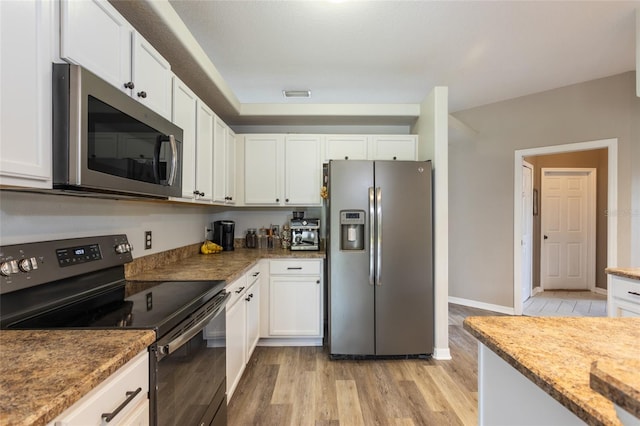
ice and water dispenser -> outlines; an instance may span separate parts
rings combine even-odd
[[[365,232],[364,233],[365,221],[365,212],[362,210],[340,210],[341,242],[340,244],[341,250],[364,250]]]

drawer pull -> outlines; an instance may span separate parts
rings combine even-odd
[[[287,267],[287,270],[301,270],[304,268],[300,267]]]
[[[640,293],[638,292],[632,291],[628,291],[628,294],[636,296],[640,296]]]
[[[108,413],[103,413],[101,417],[105,422],[109,422],[115,418],[124,407],[128,404],[143,390],[140,386],[137,390],[133,391],[127,391],[126,394],[127,397],[124,402],[117,407],[114,412]]]
[[[236,294],[240,294],[244,289],[245,287],[243,286],[241,287],[237,290],[235,292]]]
[[[261,272],[256,272],[251,276],[255,277],[259,275],[260,273]]]

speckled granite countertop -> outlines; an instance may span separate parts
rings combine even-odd
[[[156,340],[153,331],[141,330],[53,330],[45,331],[37,330],[27,331],[1,330],[0,335],[0,418],[0,425],[44,425],[60,414]]]
[[[620,425],[612,401],[590,388],[590,373],[593,362],[637,360],[640,353],[640,318],[580,318],[500,316],[496,317],[468,317],[464,322],[464,328],[522,374],[587,423],[591,425]],[[637,382],[637,370],[626,375],[618,378],[624,382]]]
[[[638,417],[638,422],[640,425],[640,359],[614,360],[606,359],[593,362],[591,370],[591,387],[630,413]],[[635,354],[640,358],[640,354]]]
[[[236,248],[235,250],[206,255],[200,254],[195,254],[175,262],[165,264],[150,270],[126,277],[128,281],[162,281],[215,280],[225,280],[229,283],[243,275],[260,259],[297,258],[302,259],[325,259],[325,251],[294,251],[283,249],[256,249]]]
[[[640,267],[636,267],[634,268],[605,268],[605,272],[612,275],[615,275],[627,278],[635,279],[640,281]]]

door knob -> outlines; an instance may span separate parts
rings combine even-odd
[[[547,235],[544,235],[544,238],[545,240],[549,238],[548,237]]]

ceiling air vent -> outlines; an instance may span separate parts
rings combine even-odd
[[[311,91],[309,90],[282,90],[283,94],[285,98],[310,98],[311,96]]]

